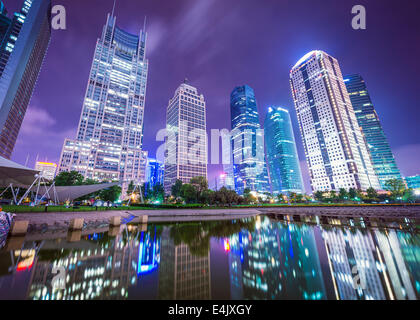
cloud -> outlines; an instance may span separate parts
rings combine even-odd
[[[38,154],[40,159],[43,160],[47,159],[58,163],[62,146],[65,138],[74,138],[76,132],[75,128],[67,129],[63,129],[61,125],[45,110],[37,107],[29,107],[27,111],[14,149],[13,160],[23,164],[26,162],[27,155],[29,158],[28,166],[32,166]]]

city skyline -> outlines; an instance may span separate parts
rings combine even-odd
[[[268,65],[272,65],[276,72],[275,73],[281,75],[274,81],[266,81],[260,82],[259,79],[263,75],[257,72],[254,77],[250,77],[250,72],[240,75],[239,72],[235,75],[233,81],[230,76],[228,81],[234,84],[229,87],[224,84],[226,81],[221,80],[217,85],[215,90],[214,84],[206,87],[204,79],[197,78],[197,75],[190,76],[191,68],[186,67],[186,65],[181,59],[178,67],[176,69],[186,68],[184,72],[176,72],[175,75],[171,76],[171,81],[175,81],[174,79],[176,76],[178,84],[181,78],[188,77],[194,85],[210,99],[208,103],[209,107],[208,114],[208,128],[223,128],[228,127],[226,124],[226,119],[221,119],[220,112],[222,112],[226,116],[222,118],[228,118],[228,112],[227,94],[217,94],[217,91],[225,91],[234,86],[243,83],[249,82],[252,87],[255,87],[256,95],[259,102],[260,116],[260,124],[264,116],[264,112],[260,112],[268,105],[267,101],[269,101],[273,104],[279,104],[288,106],[289,111],[293,110],[289,107],[293,104],[290,103],[291,99],[290,94],[287,90],[288,83],[287,82],[287,73],[278,70],[279,60],[281,65],[288,65],[289,69],[297,59],[298,57],[315,48],[320,48],[333,55],[339,60],[345,74],[347,73],[358,72],[363,74],[369,84],[369,91],[372,96],[379,113],[380,113],[382,122],[384,123],[384,130],[390,141],[391,146],[397,156],[397,162],[402,171],[403,175],[414,175],[416,174],[413,162],[415,161],[415,154],[418,143],[414,134],[414,125],[408,126],[404,126],[404,130],[398,130],[398,128],[402,128],[403,126],[397,124],[402,122],[399,119],[404,117],[401,112],[397,115],[393,114],[394,110],[392,110],[392,103],[387,101],[383,103],[384,99],[389,98],[389,93],[392,90],[386,90],[386,87],[380,90],[374,89],[381,85],[379,83],[384,81],[378,77],[374,80],[370,80],[373,73],[371,68],[365,68],[366,62],[361,58],[364,54],[362,49],[359,55],[358,53],[355,60],[361,59],[362,63],[356,63],[351,59],[348,58],[349,53],[341,54],[344,50],[325,41],[327,31],[320,32],[317,37],[317,28],[312,31],[311,35],[315,35],[312,40],[308,39],[299,43],[295,41],[292,42],[293,46],[292,47],[287,55],[287,59],[282,59],[273,54],[278,50],[271,50],[270,58],[268,64],[266,62],[265,72],[267,72]],[[63,115],[60,115],[56,112],[48,110],[48,102],[39,101],[39,97],[41,97],[43,93],[38,93],[37,89],[41,86],[42,78],[35,92],[34,100],[33,100],[29,109],[30,113],[27,118],[28,125],[24,126],[23,130],[27,137],[30,125],[34,126],[34,119],[40,120],[38,124],[47,123],[47,128],[43,132],[48,132],[49,129],[55,126],[59,123],[62,128],[70,127],[69,122],[71,121],[66,119],[64,121],[59,118]],[[151,156],[154,156],[153,151],[162,143],[154,141],[157,130],[165,126],[160,125],[156,127],[156,122],[162,122],[162,117],[152,117],[157,113],[154,111],[157,107],[162,112],[162,107],[160,103],[156,103],[156,97],[149,98],[151,93],[148,93],[148,101],[146,104],[146,112],[145,117],[146,121],[145,128],[145,141],[144,145],[146,150],[149,150]],[[164,36],[165,38],[165,32],[161,33],[157,32],[156,19],[153,21],[153,13],[151,18],[149,12],[156,13],[157,9],[153,6],[151,7],[144,3],[145,10],[144,10],[148,17],[149,24],[147,28],[150,28],[149,33],[150,39],[152,43],[151,56],[149,56],[151,67],[155,63],[158,70],[163,68],[159,64],[159,60],[161,57],[157,56],[157,60],[153,61],[153,54],[158,55],[156,49],[160,46],[164,45],[164,41],[157,41],[156,38],[152,40],[158,34],[158,38]],[[378,27],[374,27],[374,32],[370,32],[369,26],[365,34],[359,33],[351,29],[350,22],[350,5],[348,10],[344,8],[342,15],[347,15],[349,21],[347,25],[343,22],[342,31],[340,28],[340,32],[348,33],[351,38],[355,38],[360,37],[362,42],[366,41],[366,34],[374,34],[378,32]],[[128,2],[121,1],[116,8],[116,16],[124,15],[128,18],[126,23],[130,25],[127,21],[131,21],[136,20],[135,24],[139,24],[143,22],[143,14],[141,17],[133,18],[128,9],[133,7],[133,5],[127,5]],[[31,148],[21,149],[24,144],[23,141],[19,146],[18,144],[19,149],[16,149],[16,153],[13,157],[13,159],[23,163],[29,152],[31,161],[32,161],[35,155],[34,152],[31,152]],[[213,6],[214,3],[210,1],[208,4],[197,4],[192,6],[191,10],[187,10],[186,16],[192,12],[201,13],[204,6],[212,12],[216,9]],[[54,152],[55,144],[51,144],[51,151],[44,148],[45,152],[41,152],[41,155],[45,153],[48,158],[54,160],[58,158],[53,153],[59,153],[59,151]],[[210,182],[213,177],[219,174],[223,170],[218,166],[209,165],[209,170],[211,173],[209,177]],[[80,111],[80,101],[77,107],[67,108],[63,108],[63,113],[67,115],[66,118],[70,118],[75,117],[68,113],[70,109],[74,113],[78,114]],[[68,30],[64,31],[55,31],[53,36],[57,36],[56,40],[59,40],[60,36],[67,37],[59,32],[67,33],[67,35],[72,35],[74,26],[70,27],[70,24]],[[209,65],[214,66],[214,63],[209,63],[211,62],[220,56],[220,52],[213,57],[205,62],[202,66],[205,69],[201,71],[208,70]],[[410,83],[408,80],[405,87],[401,92],[408,95],[416,95],[408,89],[416,82]],[[160,83],[155,82],[153,78],[160,77],[159,75],[157,76],[151,76],[151,80],[149,81],[148,86],[158,88]],[[299,155],[302,163],[305,159],[302,155],[302,145],[298,142]],[[101,23],[103,26],[104,17],[98,12],[97,18],[96,15],[93,20],[102,21]],[[159,88],[160,93],[157,95],[167,97],[168,91]],[[38,134],[37,143],[38,149],[42,148],[43,143]],[[81,92],[70,90],[71,88],[66,90],[72,95],[81,95]],[[276,43],[287,38],[281,31],[278,32],[285,37],[279,37],[275,39]],[[178,51],[174,51],[179,60],[179,53],[185,50],[185,48],[178,47]],[[295,115],[292,115],[292,120],[294,127],[295,133],[297,132]],[[193,49],[197,49],[194,43],[190,43],[193,40],[185,40],[187,47],[190,41],[189,45],[193,45]],[[48,67],[45,67],[43,71],[41,72],[42,76],[47,77],[48,75],[47,71]],[[250,8],[255,4],[251,3],[247,5],[245,11],[248,15]],[[69,10],[69,14],[68,21],[70,22],[72,18],[81,19],[71,15],[71,10]],[[233,64],[233,67],[227,70],[232,70],[233,72],[238,71],[237,65]],[[372,14],[372,18],[369,25],[374,24],[375,18]],[[213,78],[215,74],[209,72],[208,78]],[[400,149],[403,151],[396,152],[394,149],[394,145],[399,146],[395,149]],[[164,88],[168,86],[168,81],[164,81],[163,84]],[[403,155],[411,152],[413,160],[412,158]],[[247,61],[247,56],[243,57],[240,57],[240,60]],[[318,39],[322,40],[315,46],[314,42]],[[153,110],[148,115],[148,105]],[[240,40],[240,48],[246,47]],[[395,130],[389,129],[390,125],[392,125],[396,128]],[[134,32],[137,27],[128,27]],[[178,13],[175,17],[182,18],[183,16]],[[269,1],[268,1],[269,7],[275,5]],[[199,21],[194,18],[194,22],[201,25]],[[195,62],[197,59],[197,55],[191,59]],[[192,56],[187,53],[185,60]],[[402,135],[406,137],[403,139],[399,139],[397,138]],[[46,65],[51,60],[47,60],[51,57],[47,56]],[[62,133],[61,131],[56,135],[62,137]],[[72,9],[80,14],[81,10]],[[308,48],[302,49],[302,43]],[[265,47],[271,48],[265,42],[264,43]],[[256,65],[261,66],[260,62],[256,61]],[[80,5],[76,0],[75,2],[75,6]],[[275,98],[276,95],[280,95],[282,98]],[[86,30],[86,34],[90,34],[90,30]],[[228,21],[223,20],[224,24],[228,24]],[[104,8],[104,11],[110,11],[110,9]],[[260,15],[263,11],[262,7],[259,12]],[[119,21],[124,20],[124,17],[119,18]],[[85,42],[87,45],[87,40],[81,40],[81,42]],[[267,88],[262,89],[262,85],[267,86]],[[234,58],[229,55],[228,56],[226,56],[230,59]],[[407,102],[407,109],[411,103]],[[404,121],[411,121],[407,117]],[[21,134],[18,140],[23,139]],[[383,51],[376,49],[379,52],[384,53]],[[330,51],[331,46],[335,49]],[[374,52],[375,50],[371,48],[370,51]],[[217,100],[220,100],[220,102],[213,103]],[[112,5],[112,1],[110,1],[110,8]],[[68,100],[75,100],[75,98],[71,98]],[[393,93],[397,92],[399,90],[394,90]],[[9,8],[9,12],[14,9]],[[89,21],[93,25],[94,21]],[[403,164],[398,163],[403,160]],[[70,63],[66,62],[66,64],[73,65]],[[208,23],[207,20],[202,23]],[[37,104],[37,107],[31,107]],[[395,98],[391,97],[390,101]],[[143,12],[143,10],[139,10],[139,12]],[[263,29],[267,29],[266,25]],[[268,75],[272,77],[272,73]],[[256,86],[253,82],[257,82]],[[50,100],[50,96],[46,100]],[[393,119],[395,123],[391,123]],[[305,185],[307,185],[307,181],[305,181]],[[274,44],[272,47],[277,47]],[[343,46],[349,49],[344,44]],[[411,98],[414,102],[414,97]],[[64,45],[66,42],[64,38]],[[56,45],[58,41],[54,42]],[[379,58],[378,64],[381,60]],[[388,97],[381,97],[384,95]],[[65,104],[68,102],[61,102]],[[58,146],[57,150],[61,148]],[[85,5],[89,7],[91,5]],[[209,33],[213,34],[213,31]],[[80,65],[82,62],[78,62]],[[74,102],[73,105],[77,105]],[[298,137],[295,137],[298,141]],[[36,133],[34,136],[37,137]]]

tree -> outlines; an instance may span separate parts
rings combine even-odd
[[[113,186],[106,189],[101,190],[99,194],[100,199],[101,199],[104,201],[108,201],[113,202],[117,200],[121,193],[121,187],[119,186]]]
[[[373,201],[377,200],[378,198],[378,194],[376,190],[373,188],[371,187],[366,190],[366,196],[368,200]]]
[[[333,202],[335,202],[337,199],[338,198],[337,193],[335,190],[331,190],[329,196],[330,196],[330,200]]]
[[[159,201],[161,203],[163,202],[165,194],[164,192],[164,188],[162,184],[157,183],[157,184],[154,185],[152,190],[152,194],[155,201]]]
[[[415,202],[416,198],[415,194],[413,189],[409,188],[410,189],[405,189],[404,194],[403,192],[402,200],[405,202],[411,202],[411,203]]]
[[[314,197],[317,201],[322,202],[325,200],[324,195],[325,194],[321,191],[317,191],[314,193]]]
[[[346,189],[344,188],[340,188],[338,196],[339,200],[344,201],[348,199],[349,195]]]
[[[201,176],[197,176],[192,178],[191,177],[190,184],[193,185],[196,191],[196,200],[197,204],[199,202],[203,203],[202,194],[204,191],[208,189],[208,183],[205,177]]]
[[[196,201],[196,197],[197,193],[196,188],[191,184],[183,184],[181,188],[181,196],[185,201],[187,203],[193,203]]]
[[[284,195],[281,193],[277,195],[278,202],[282,203],[283,201],[284,203]]]
[[[67,186],[82,185],[84,180],[84,176],[78,172],[77,171],[73,171],[67,172],[68,171],[63,171],[58,174],[55,179],[55,185],[58,186]]]
[[[350,199],[353,200],[357,197],[357,192],[355,188],[350,188],[348,194]]]
[[[183,182],[181,180],[177,179],[175,182],[175,183],[171,188],[171,193],[174,198],[180,197],[181,195],[181,189],[183,185]]]
[[[391,197],[394,201],[395,200],[403,196],[405,189],[406,189],[405,186],[404,182],[400,179],[390,179],[385,182],[385,189],[391,193]]]

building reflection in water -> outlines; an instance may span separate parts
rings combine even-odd
[[[418,299],[420,295],[419,269],[420,265],[420,241],[418,235],[392,229],[373,229],[337,226],[324,227],[319,225],[311,226],[301,223],[271,222],[267,217],[257,221],[256,231],[251,233],[242,232],[229,238],[229,265],[231,284],[231,294],[233,299],[320,299],[331,298],[351,300],[356,299],[378,300],[385,299]],[[321,255],[328,261],[328,269],[320,259]],[[334,296],[329,292],[328,288],[333,288]]]
[[[235,299],[420,299],[420,237],[416,234],[393,228],[368,228],[361,226],[332,225],[283,221],[275,221],[263,216],[255,219],[191,223],[163,224],[144,226],[128,225],[115,232],[92,234],[88,236],[72,235],[65,239],[28,241],[12,250],[3,249],[0,253],[0,293],[0,298],[7,298],[6,292],[26,288],[19,296],[37,300],[134,299],[219,299],[217,292],[222,292]],[[53,269],[62,265],[66,271],[64,289],[52,289]],[[210,270],[211,263],[225,266],[214,270],[228,270],[230,283],[226,283],[227,275],[221,277]]]
[[[133,226],[129,226],[114,237],[105,234],[94,234],[81,239],[74,248],[71,243],[61,244],[61,250],[56,250],[57,244],[51,244],[52,249],[48,249],[48,243],[46,243],[35,259],[32,269],[29,285],[28,298],[38,300],[51,300],[124,299],[128,297],[128,288],[137,284],[138,275],[156,268],[159,262],[159,243],[156,228],[142,232]],[[65,289],[53,289],[51,282],[54,275],[52,269],[63,265],[66,271],[65,282]]]
[[[210,249],[204,255],[193,255],[190,250],[189,246],[183,243],[176,245],[173,238],[170,235],[170,228],[165,228],[162,234],[162,262],[159,271],[159,299],[175,299],[179,300],[194,299],[211,299],[210,258]]]
[[[318,256],[313,229],[307,226],[287,225],[280,223],[273,223],[268,219],[257,219],[255,232],[242,232],[237,235],[230,237],[229,267],[231,282],[231,291],[232,299],[322,299],[326,297],[322,272]]]

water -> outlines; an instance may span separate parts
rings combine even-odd
[[[0,299],[222,299],[418,299],[420,295],[420,237],[415,232],[400,225],[384,228],[367,228],[364,224],[357,223],[352,226],[334,225],[281,221],[276,221],[264,216],[241,220],[197,222],[173,224],[130,225],[100,233],[82,234],[76,232],[71,234],[51,233],[28,235],[23,243],[16,239],[0,251]]]

